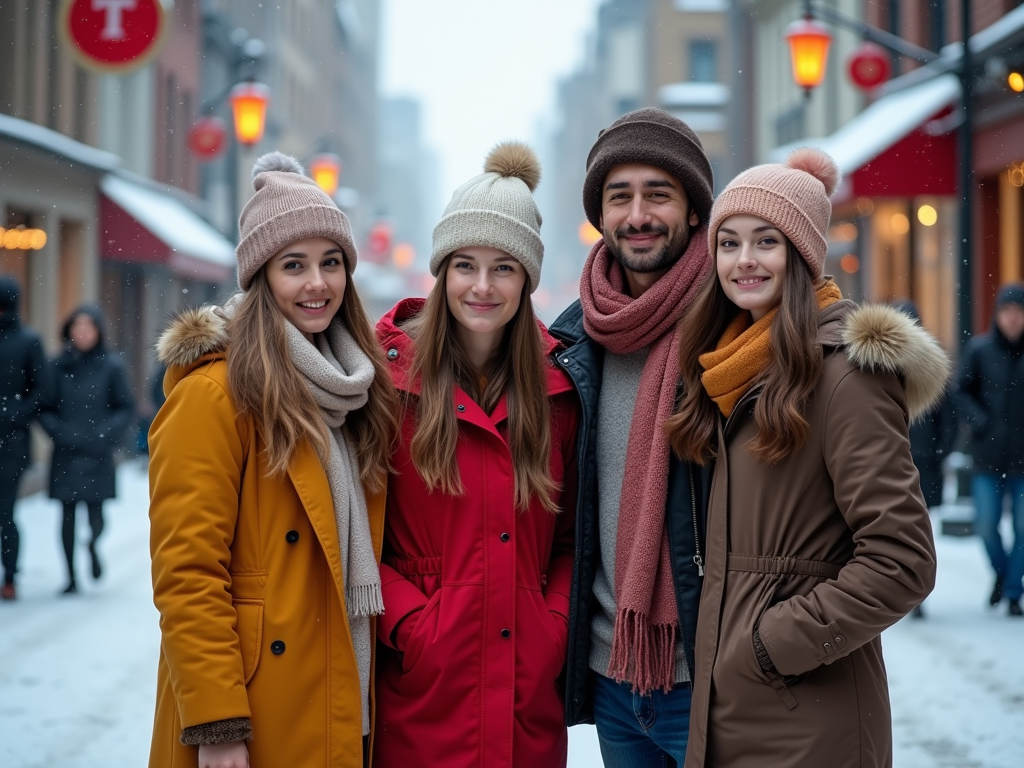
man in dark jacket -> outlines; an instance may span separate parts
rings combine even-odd
[[[972,493],[976,508],[976,528],[983,541],[995,575],[995,583],[990,598],[991,605],[998,605],[1004,597],[1009,601],[1009,615],[1024,616],[1021,605],[1024,573],[1024,353],[1024,284],[1006,284],[998,291],[991,331],[970,341],[963,354],[958,380],[959,407],[970,430],[973,464]],[[1007,552],[998,528],[1007,494],[1010,498],[1014,537],[1012,548]]]
[[[583,403],[578,445],[580,479],[566,683],[567,723],[596,722],[605,766],[683,764],[688,735],[694,635],[703,567],[701,559],[706,480],[700,469],[673,460],[663,429],[677,398],[679,320],[713,270],[705,229],[712,202],[712,170],[698,138],[688,126],[660,109],[643,109],[625,115],[601,133],[588,158],[583,198],[587,218],[604,235],[589,255],[580,283],[581,300],[565,311],[549,330],[568,347],[556,359],[574,381]]]
[[[45,388],[44,378],[45,360],[39,337],[21,324],[18,307],[20,292],[18,284],[12,277],[0,276],[0,407],[0,532],[0,552],[4,574],[3,584],[0,588],[0,599],[11,600],[16,598],[15,578],[19,547],[19,535],[14,518],[14,510],[20,476],[30,464],[29,424],[37,416]]]

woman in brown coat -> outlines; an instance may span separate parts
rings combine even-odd
[[[922,601],[934,585],[935,563],[932,533],[908,439],[908,421],[939,398],[949,365],[937,343],[909,318],[888,307],[855,307],[822,272],[832,192],[839,178],[833,161],[821,152],[806,149],[795,152],[784,165],[758,166],[736,177],[715,204],[708,234],[718,269],[694,307],[680,352],[685,394],[668,428],[674,449],[683,459],[715,464],[707,523],[706,567],[696,639],[696,666],[686,768],[879,767],[892,764],[891,716],[879,634]]]
[[[383,609],[378,565],[383,535],[384,477],[397,428],[397,399],[369,321],[350,280],[357,258],[347,218],[291,158],[275,153],[258,159],[254,172],[255,194],[241,214],[238,251],[240,293],[222,309],[206,308],[183,313],[161,339],[158,353],[168,368],[164,383],[167,398],[151,427],[150,506],[154,599],[160,613],[161,643],[150,768],[277,768],[281,766],[364,767],[370,734],[374,619]]]

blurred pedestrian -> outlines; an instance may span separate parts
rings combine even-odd
[[[134,403],[124,365],[118,354],[107,349],[104,338],[105,324],[101,311],[96,306],[86,305],[72,311],[60,333],[66,349],[50,365],[49,395],[38,420],[54,442],[50,468],[49,496],[62,502],[62,541],[68,569],[68,583],[62,593],[71,595],[77,591],[74,561],[76,538],[76,510],[80,501],[85,503],[92,535],[88,547],[91,559],[91,572],[94,579],[101,578],[102,568],[97,549],[97,542],[104,529],[103,502],[116,496],[114,451],[134,417]]]
[[[377,633],[383,644],[377,675],[377,724],[373,765],[394,768],[409,766],[564,768],[568,756],[562,694],[556,685],[565,662],[573,549],[577,404],[570,380],[552,365],[549,356],[558,344],[537,321],[529,297],[539,282],[544,249],[539,236],[541,218],[531,193],[541,175],[538,161],[530,148],[511,142],[498,145],[485,160],[484,172],[457,189],[433,235],[432,273],[438,278],[427,299],[406,299],[377,324],[399,390],[407,405],[388,495],[382,579],[386,609]]]
[[[150,430],[150,506],[153,589],[161,626],[156,711],[149,765],[218,768],[297,766],[363,768],[371,721],[370,696],[376,616],[383,611],[378,564],[383,525],[385,475],[396,433],[398,405],[383,355],[351,277],[358,260],[348,218],[291,157],[275,152],[259,157],[253,169],[254,194],[240,215],[237,251],[240,292],[221,309],[209,307],[185,311],[161,337],[157,351],[168,372],[163,386],[167,396]]]
[[[583,405],[579,440],[580,482],[576,529],[578,539],[566,680],[566,715],[569,725],[595,721],[604,764],[610,768],[681,764],[686,750],[694,670],[693,648],[701,583],[706,479],[698,466],[674,459],[663,428],[676,400],[679,375],[676,349],[689,330],[679,322],[697,295],[703,277],[713,271],[705,234],[714,189],[711,166],[698,136],[686,124],[663,110],[646,108],[626,114],[600,133],[588,156],[582,199],[587,218],[604,236],[589,253],[580,282],[580,298],[555,321],[550,332],[568,346],[556,359],[577,386]]]
[[[990,331],[969,341],[962,355],[958,379],[959,406],[970,433],[970,451],[973,461],[972,494],[976,510],[975,529],[982,540],[995,575],[995,581],[990,596],[990,605],[998,605],[1005,597],[1011,617],[1024,615],[1021,604],[1024,573],[1024,353],[1024,283],[1004,284],[998,291]],[[998,527],[1008,499],[1014,539],[1008,551]]]
[[[19,481],[23,473],[30,465],[30,424],[36,417],[45,392],[45,359],[38,334],[22,325],[19,314],[20,287],[12,277],[0,276],[0,407],[0,532],[0,555],[4,572],[0,599],[11,600],[16,598],[15,578],[19,551],[19,535],[14,516]]]
[[[911,449],[915,464],[920,472],[922,492],[929,508],[941,505],[943,500],[943,461],[953,448],[957,437],[957,424],[954,392],[947,389],[934,407],[911,424],[910,429]],[[894,306],[920,325],[920,316],[914,303],[909,300],[894,301]]]
[[[887,306],[861,307],[843,299],[833,279],[822,276],[833,192],[840,176],[832,159],[818,150],[801,149],[784,163],[753,167],[732,180],[713,205],[708,236],[718,271],[704,283],[679,350],[684,394],[669,427],[673,447],[684,459],[715,464],[707,517],[706,568],[696,640],[696,671],[686,767],[788,766],[885,767],[892,763],[892,725],[880,634],[919,604],[933,587],[936,563],[931,525],[911,453],[907,422],[933,405],[944,389],[950,364],[936,341],[905,315]]]

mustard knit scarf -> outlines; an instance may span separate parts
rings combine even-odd
[[[743,311],[729,324],[714,350],[700,355],[699,361],[704,370],[701,379],[704,388],[726,418],[730,416],[736,404],[767,366],[771,358],[771,325],[778,312],[777,306],[753,323],[749,312]],[[819,309],[823,309],[842,299],[842,293],[830,278],[815,291]]]

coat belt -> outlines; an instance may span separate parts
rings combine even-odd
[[[805,559],[788,556],[765,556],[730,553],[727,559],[727,570],[775,575],[789,574],[832,579],[837,579],[843,566],[829,562]]]

